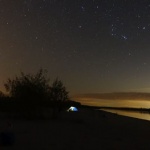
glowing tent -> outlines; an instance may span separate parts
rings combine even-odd
[[[66,111],[71,112],[69,111],[77,112],[78,110],[76,107],[72,106]]]

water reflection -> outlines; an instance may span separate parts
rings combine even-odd
[[[114,113],[125,116],[127,116],[140,119],[149,120],[150,122],[150,113],[143,113],[139,111],[130,111],[120,110],[106,109],[100,109],[108,112]]]
[[[85,98],[80,98],[78,101],[85,105],[96,106],[113,107],[124,107],[128,108],[126,107],[135,108],[150,108],[150,101],[148,100],[111,100],[101,99]],[[128,116],[136,118],[144,119],[146,120],[150,120],[150,114],[148,113],[143,113],[135,111],[118,110],[115,110],[105,109],[105,111],[110,111],[108,112],[116,113],[121,115]]]

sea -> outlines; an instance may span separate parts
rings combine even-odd
[[[150,100],[103,100],[99,99],[101,100],[96,99],[91,101],[91,100],[88,99],[84,104],[94,106],[111,107],[116,107],[121,108],[119,107],[132,108],[148,108],[149,110],[150,106]],[[101,109],[101,110],[113,113],[120,115],[136,118],[140,119],[149,120],[150,122],[150,112],[145,112],[147,111],[143,112],[141,111],[125,110],[112,109],[108,108],[110,109],[104,108],[106,109]]]
[[[105,102],[105,106],[116,107],[122,107],[137,108],[148,108],[149,110],[150,106],[150,101],[146,100],[119,100],[121,101],[117,100],[114,103],[114,100],[109,100],[106,102],[107,101],[103,102],[102,101],[103,105]],[[145,111],[145,112],[138,110],[140,111],[130,110],[120,110],[116,109],[118,110],[114,109],[103,109],[101,110],[113,113],[120,115],[136,118],[140,119],[149,120],[150,122],[150,112],[146,111],[148,112]]]

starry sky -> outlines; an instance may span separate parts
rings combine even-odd
[[[71,94],[86,93],[120,92],[150,92],[150,0],[12,0],[0,0],[0,83],[0,87],[3,91],[3,85],[7,78],[19,75],[20,71],[27,73],[35,73],[41,68],[48,70],[48,75],[52,81],[56,76],[62,80]]]

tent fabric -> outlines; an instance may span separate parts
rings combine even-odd
[[[75,107],[73,106],[72,106],[66,111],[70,112],[68,111],[75,111],[75,112],[79,110]]]

